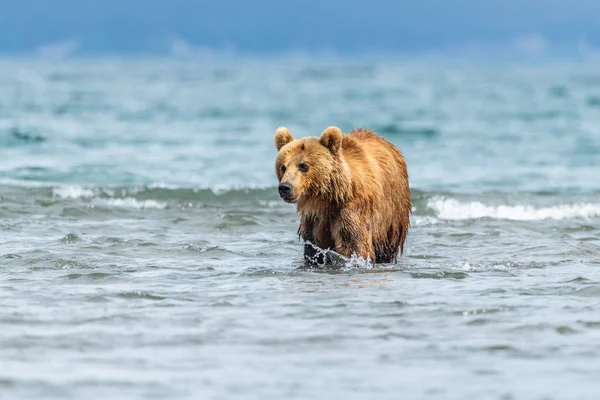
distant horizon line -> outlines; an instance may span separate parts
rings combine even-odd
[[[95,59],[136,59],[141,60],[145,59],[198,62],[207,61],[226,61],[245,60],[249,61],[272,60],[279,60],[348,61],[372,61],[376,60],[403,61],[445,61],[468,62],[515,62],[536,63],[552,61],[577,62],[590,62],[595,63],[600,61],[600,54],[593,54],[583,55],[577,52],[553,52],[540,55],[532,55],[513,53],[482,52],[472,53],[437,51],[377,51],[345,52],[301,51],[294,50],[280,51],[238,51],[229,54],[216,52],[199,55],[175,55],[169,52],[149,51],[81,51],[66,55],[42,55],[35,52],[17,51],[0,51],[0,60],[61,61]]]
[[[600,60],[600,49],[584,38],[568,42],[552,42],[539,33],[514,36],[511,40],[501,42],[474,40],[467,42],[450,44],[442,42],[434,42],[417,47],[412,47],[408,45],[395,47],[361,46],[353,48],[332,45],[312,46],[279,46],[270,48],[266,46],[262,49],[237,48],[235,44],[225,45],[206,45],[193,43],[177,35],[172,35],[168,41],[159,46],[146,46],[140,43],[138,47],[120,49],[116,46],[85,46],[85,40],[74,37],[44,43],[28,48],[9,49],[0,47],[0,58],[74,59],[95,57],[193,59],[199,60],[214,59],[293,58],[319,57],[325,59],[369,58],[404,59],[438,59],[497,60],[541,61],[558,59],[573,60]]]

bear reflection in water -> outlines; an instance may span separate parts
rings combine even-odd
[[[396,263],[398,254],[402,254],[410,222],[411,201],[406,164],[402,153],[392,144],[369,130],[358,129],[344,135],[338,127],[329,127],[320,136],[295,139],[287,128],[281,127],[275,132],[274,141],[278,153],[276,159],[276,172],[279,183],[278,189],[280,197],[286,202],[295,204],[301,220],[298,234],[305,241],[304,258],[308,264],[331,264],[329,253],[318,249],[331,250],[347,258],[356,257],[376,263]]]

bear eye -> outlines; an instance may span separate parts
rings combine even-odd
[[[298,167],[299,170],[304,173],[308,171],[309,168],[308,165],[302,162],[302,163],[299,164]]]
[[[286,172],[286,167],[287,166],[283,165],[281,167],[281,172],[284,173]]]

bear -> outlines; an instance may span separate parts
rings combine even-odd
[[[402,153],[391,143],[370,130],[359,128],[345,135],[337,126],[330,126],[321,133],[320,137],[307,137],[296,139],[286,127],[276,129],[274,140],[277,153],[275,164],[279,195],[284,202],[295,204],[301,218],[297,234],[304,242],[304,259],[307,264],[328,264],[332,261],[323,250],[331,250],[347,258],[358,257],[372,263],[397,264],[398,252],[403,255],[405,242],[410,225],[411,199],[406,162]]]

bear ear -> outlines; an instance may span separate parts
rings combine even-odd
[[[333,154],[337,154],[341,148],[342,140],[342,131],[338,127],[332,126],[324,130],[320,137],[320,143],[324,146],[328,148]]]
[[[285,145],[294,140],[294,138],[288,129],[284,127],[281,127],[276,130],[274,138],[275,146],[278,152],[284,145]]]

